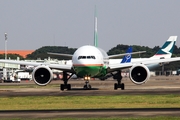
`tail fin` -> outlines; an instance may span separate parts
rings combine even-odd
[[[98,40],[97,27],[97,18],[96,5],[95,7],[95,19],[94,23],[95,21],[94,32],[94,46],[97,47],[98,47]]]
[[[177,38],[177,36],[170,36],[169,38],[164,44],[158,52],[153,56],[150,58],[162,58],[160,59],[165,58],[171,58],[174,48]]]
[[[132,53],[132,47],[131,46],[127,49],[126,53],[127,53],[123,58],[121,62],[122,63],[126,63],[131,62],[131,54],[128,53]]]

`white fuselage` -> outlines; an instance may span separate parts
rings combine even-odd
[[[103,68],[107,66],[109,63],[108,59],[108,55],[101,49],[94,46],[86,45],[84,46],[83,46],[77,49],[73,55],[72,60],[72,62],[74,70],[78,76],[83,77],[87,76],[92,77],[99,76],[101,73]]]

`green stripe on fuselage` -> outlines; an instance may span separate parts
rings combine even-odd
[[[74,66],[74,70],[75,70],[77,76],[82,77],[88,76],[91,77],[100,77],[105,76],[107,72],[106,71],[106,67],[102,66]]]

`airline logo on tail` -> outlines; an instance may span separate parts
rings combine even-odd
[[[131,54],[128,53],[132,53],[132,47],[131,46],[127,49],[126,53],[128,54],[124,56],[121,62],[122,63],[127,63],[131,62]]]
[[[169,38],[164,44],[161,48],[152,58],[157,57],[159,57],[170,58],[174,49],[174,46],[176,42],[177,38],[177,36],[170,36]]]

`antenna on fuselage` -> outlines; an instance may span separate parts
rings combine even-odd
[[[96,5],[95,8],[95,15],[94,13],[95,17],[94,25],[95,23],[94,30],[94,46],[97,47],[98,47],[98,41],[97,28],[97,16]]]

